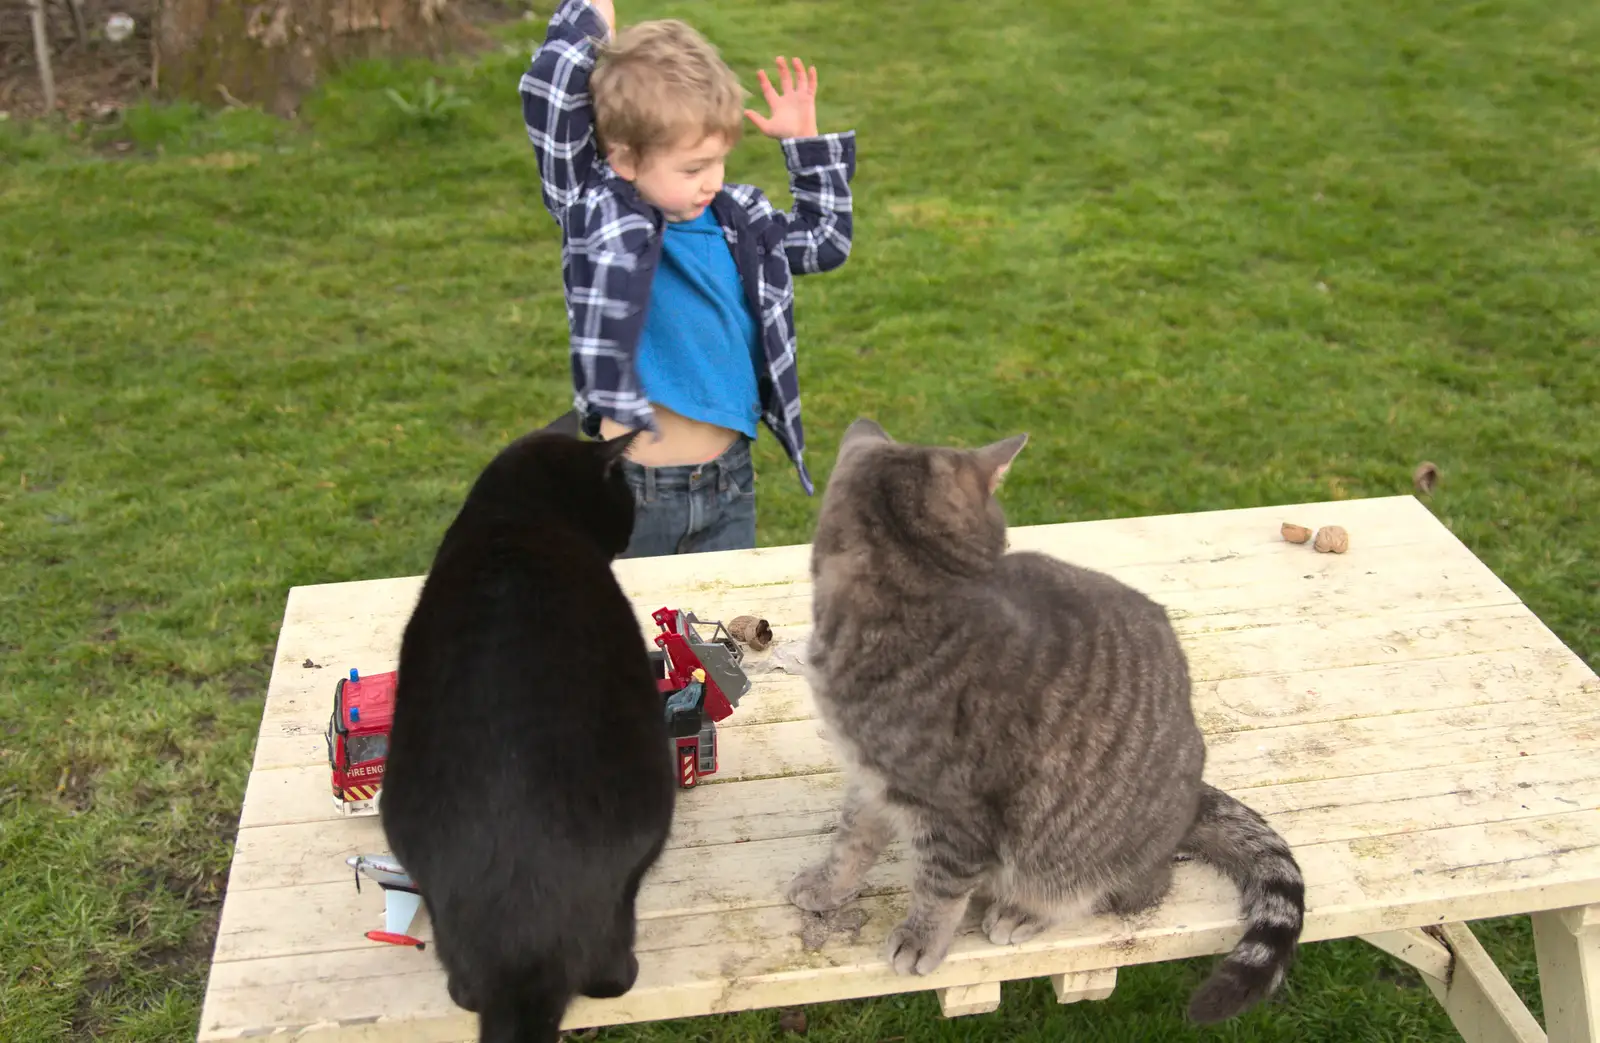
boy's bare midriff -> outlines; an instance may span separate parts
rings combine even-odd
[[[739,433],[729,428],[684,417],[657,403],[651,403],[659,434],[646,431],[635,440],[627,453],[627,458],[643,466],[656,467],[701,464],[716,459],[739,437]],[[609,418],[601,418],[600,437],[608,440],[627,433],[629,429]]]

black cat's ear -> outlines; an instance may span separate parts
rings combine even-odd
[[[628,450],[634,441],[641,433],[643,429],[633,429],[625,434],[599,443],[599,448],[604,464],[604,471],[608,474],[625,456]]]
[[[846,430],[841,440],[837,457],[842,458],[847,452],[862,445],[878,442],[892,442],[893,440],[881,426],[869,418],[861,417],[854,421]]]
[[[1015,458],[1028,441],[1028,435],[1025,433],[988,445],[972,452],[988,477],[988,487],[990,494],[994,493],[1008,471]]]
[[[581,425],[578,413],[574,410],[570,410],[538,429],[542,432],[566,435],[577,439],[581,433]]]

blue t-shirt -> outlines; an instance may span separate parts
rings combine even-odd
[[[666,222],[661,261],[654,276],[644,326],[638,342],[636,365],[645,396],[688,418],[712,423],[756,437],[760,408],[757,373],[762,361],[756,323],[748,307],[735,260],[710,207],[691,222]]]

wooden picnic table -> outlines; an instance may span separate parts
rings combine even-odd
[[[1532,913],[1549,1039],[1557,1043],[1600,1043],[1600,681],[1416,499],[1406,496],[1013,528],[1011,543],[1110,572],[1167,605],[1191,659],[1196,712],[1209,741],[1207,779],[1258,808],[1293,844],[1308,879],[1305,942],[1361,936],[1417,968],[1468,1040],[1524,1042],[1546,1038],[1462,921]],[[842,781],[802,677],[785,669],[809,630],[808,546],[618,562],[616,569],[648,636],[658,632],[648,615],[664,605],[722,621],[747,612],[770,620],[777,642],[746,657],[753,688],[721,728],[720,774],[681,795],[670,845],[639,896],[641,977],[623,998],[575,1001],[566,1024],[578,1028],[937,988],[947,1016],[994,1010],[1003,981],[1050,975],[1062,1002],[1109,996],[1119,966],[1221,953],[1240,933],[1235,891],[1207,868],[1183,865],[1169,900],[1134,923],[1103,917],[1063,926],[1021,946],[994,947],[970,924],[931,976],[897,977],[884,962],[883,942],[904,911],[909,864],[896,846],[870,877],[857,915],[802,939],[802,914],[781,897],[792,874],[825,851]],[[452,1005],[433,952],[368,942],[363,932],[382,926],[382,892],[354,886],[347,856],[387,851],[377,818],[341,818],[333,809],[324,735],[339,674],[391,670],[421,577],[295,587],[290,591],[242,814],[198,1036],[203,1042],[285,1034],[296,1040],[437,1043],[475,1039],[476,1018]],[[1281,521],[1347,528],[1349,553],[1328,555],[1279,537]],[[412,932],[430,938],[424,912]]]

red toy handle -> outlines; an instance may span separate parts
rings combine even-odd
[[[366,932],[366,937],[370,940],[390,944],[414,947],[420,950],[426,948],[426,943],[422,941],[406,935],[383,931],[374,930]]]

